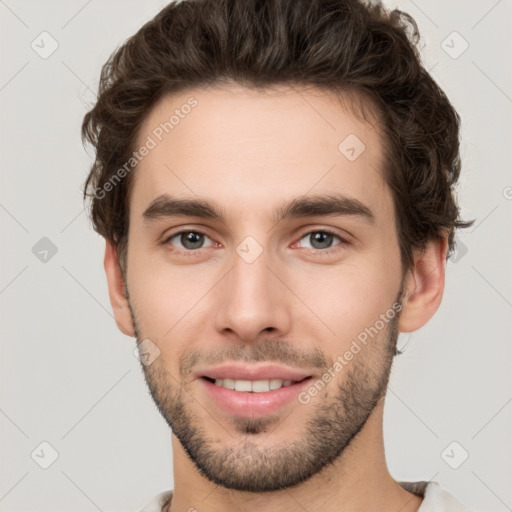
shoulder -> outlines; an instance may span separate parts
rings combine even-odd
[[[172,490],[168,490],[159,493],[150,500],[139,512],[162,512],[164,506],[165,506],[171,501],[173,492]]]
[[[467,507],[460,502],[452,495],[446,491],[436,482],[431,482],[421,481],[419,482],[398,482],[404,489],[417,495],[423,497],[423,501],[417,512],[471,512]]]

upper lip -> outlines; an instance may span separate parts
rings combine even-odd
[[[219,379],[248,380],[252,381],[261,380],[270,380],[274,379],[283,380],[299,381],[311,376],[311,374],[276,365],[266,365],[252,366],[236,364],[226,364],[202,370],[195,373],[195,377],[207,377],[213,379]]]

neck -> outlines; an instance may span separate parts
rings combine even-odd
[[[403,489],[390,475],[385,460],[382,428],[383,400],[381,400],[372,413],[364,427],[339,457],[330,465],[306,481],[292,488],[266,493],[255,493],[236,491],[224,488],[212,483],[201,474],[187,455],[178,439],[172,434],[174,480],[174,490],[169,512],[201,510],[211,512],[235,512],[241,510],[245,512],[278,511],[339,512],[364,512],[377,509],[382,512],[416,512],[423,499]]]

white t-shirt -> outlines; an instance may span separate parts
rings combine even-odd
[[[398,482],[402,487],[408,491],[423,497],[423,500],[418,512],[470,512],[470,510],[459,502],[450,494],[442,489],[440,485],[436,482],[429,482],[421,481],[419,482]],[[169,501],[172,496],[172,490],[160,492],[139,512],[161,512],[164,505]]]

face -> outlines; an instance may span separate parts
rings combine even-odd
[[[158,357],[143,366],[147,383],[156,404],[194,464],[211,481],[228,488],[256,492],[287,488],[307,479],[346,453],[346,449],[383,398],[395,349],[402,274],[392,197],[383,177],[383,143],[377,130],[344,107],[333,94],[316,90],[277,89],[258,92],[234,87],[191,90],[164,98],[151,110],[140,129],[137,147],[152,146],[136,169],[131,194],[126,282],[131,318],[141,348]]]

